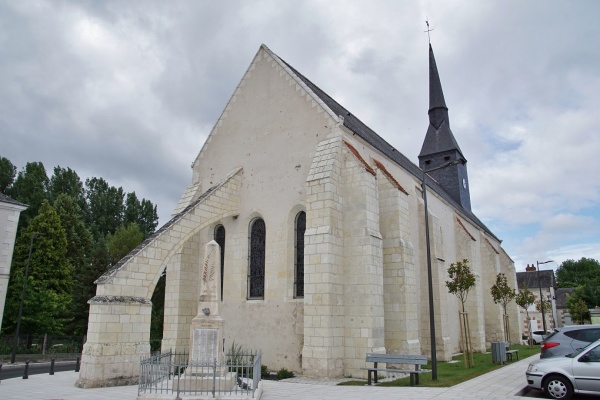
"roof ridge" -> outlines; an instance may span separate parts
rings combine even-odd
[[[353,114],[324,91],[283,59],[277,56],[277,57],[322,100],[324,104],[336,114],[343,116],[343,125],[351,131],[356,134],[389,159],[404,169],[418,180],[422,180],[422,169],[414,163],[406,156],[396,149]],[[472,211],[464,208],[443,189],[439,183],[428,180],[428,185],[432,190],[446,201],[455,207],[457,213],[461,214],[465,218],[471,221],[482,229],[495,239],[501,241],[481,220],[474,215]]]

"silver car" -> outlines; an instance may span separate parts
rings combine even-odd
[[[556,399],[570,399],[573,393],[588,394],[600,394],[600,340],[598,340],[577,352],[561,357],[542,359],[532,362],[528,367],[526,374],[528,386],[534,389],[543,390],[547,396]]]
[[[557,328],[552,334],[544,338],[542,342],[540,358],[548,358],[562,356],[572,353],[586,346],[590,343],[600,339],[600,324],[594,324],[590,325],[577,325],[565,326],[561,328]]]

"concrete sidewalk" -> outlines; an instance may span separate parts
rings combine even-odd
[[[299,377],[283,381],[263,381],[263,400],[366,400],[400,398],[408,400],[447,399],[458,399],[465,400],[486,399],[491,400],[518,399],[517,395],[526,387],[525,372],[529,362],[540,358],[538,354],[450,388],[405,387],[399,388],[368,386],[336,386],[337,381],[315,381]],[[26,380],[19,378],[3,380],[0,384],[0,400],[19,400],[23,399],[42,400],[131,400],[137,398],[137,386],[85,389],[75,388],[74,384],[78,377],[78,372],[61,372],[51,376],[47,374],[33,375]]]

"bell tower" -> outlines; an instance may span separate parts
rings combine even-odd
[[[467,161],[462,152],[450,128],[448,112],[443,93],[440,79],[431,44],[429,44],[429,125],[421,151],[418,157],[420,168],[426,171],[456,160],[461,162],[432,172],[429,175],[438,182],[445,191],[466,210],[471,210],[468,174],[466,165]]]

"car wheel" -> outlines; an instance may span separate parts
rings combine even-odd
[[[562,376],[554,375],[547,378],[544,382],[544,392],[549,396],[555,399],[567,400],[571,398],[573,394],[573,390],[571,384],[569,380]]]

